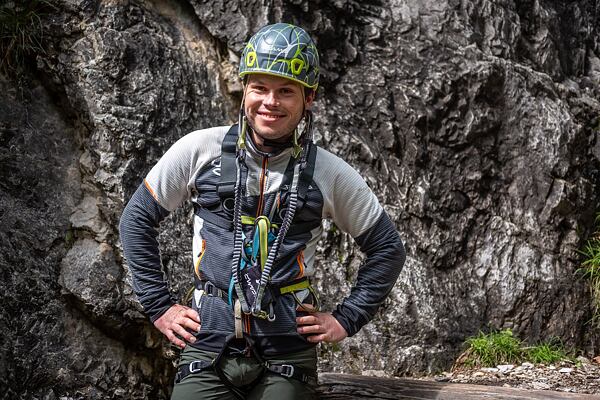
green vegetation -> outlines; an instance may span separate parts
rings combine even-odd
[[[0,6],[0,71],[6,73],[15,72],[24,66],[24,61],[27,56],[38,53],[45,53],[42,45],[43,33],[41,17],[52,5],[46,0],[19,0],[15,1],[4,1]]]
[[[462,366],[473,367],[493,367],[504,364],[513,364],[525,362],[548,364],[570,359],[566,351],[560,343],[556,341],[525,347],[520,339],[514,336],[510,329],[485,334],[481,332],[476,336],[467,339],[466,343],[468,347],[466,351],[460,356],[454,368]]]
[[[592,323],[595,327],[600,328],[600,213],[598,213],[595,220],[596,224],[596,231],[587,242],[584,248],[581,252],[584,257],[581,267],[578,271],[584,278],[588,280],[590,286],[592,298],[592,306],[593,310]]]
[[[513,336],[512,331],[507,329],[499,332],[494,332],[487,334],[480,332],[477,336],[466,339],[466,342],[469,347],[467,351],[469,355],[466,364],[472,366],[476,366],[493,367],[500,364],[507,364],[519,362],[521,358],[521,341],[517,338]]]
[[[550,364],[558,362],[562,360],[569,359],[568,355],[561,344],[557,343],[548,343],[525,349],[527,356],[528,360],[533,363],[540,364]]]

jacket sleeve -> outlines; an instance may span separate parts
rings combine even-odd
[[[120,221],[120,235],[124,253],[132,275],[132,282],[134,291],[147,314],[153,322],[175,303],[175,299],[170,294],[167,283],[163,275],[157,238],[158,234],[157,229],[160,223],[169,213],[166,209],[161,206],[151,194],[144,181],[138,188],[126,206]]]
[[[359,269],[356,281],[352,287],[350,295],[339,304],[333,314],[351,337],[355,334],[374,317],[379,308],[392,289],[402,269],[406,258],[404,246],[392,222],[386,212],[382,211],[381,215],[375,224],[355,239],[362,252],[366,254],[366,259]]]
[[[194,171],[201,166],[220,149],[220,141],[228,127],[219,127],[191,132],[175,142],[153,167],[128,203],[122,215],[120,223],[120,234],[124,252],[132,275],[132,286],[145,311],[153,322],[175,303],[175,299],[170,295],[162,269],[157,239],[159,223],[170,213],[191,197],[194,183]]]

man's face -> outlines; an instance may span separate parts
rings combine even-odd
[[[259,137],[253,136],[257,145],[262,148],[262,138],[274,141],[285,141],[291,135],[303,116],[304,106],[304,88],[299,83],[280,77],[263,74],[250,74],[248,78],[244,103],[244,109],[250,125]],[[312,105],[313,96],[306,96],[306,109]]]

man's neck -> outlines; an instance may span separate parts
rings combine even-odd
[[[290,147],[291,143],[293,133],[292,133],[285,137],[279,139],[273,140],[269,140],[265,141],[265,139],[259,135],[253,130],[250,130],[250,137],[257,150],[262,152],[268,154],[278,153],[285,148]],[[279,145],[272,145],[274,144],[281,144]]]

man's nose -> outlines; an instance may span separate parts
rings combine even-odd
[[[268,92],[264,100],[263,101],[264,104],[268,106],[278,106],[279,104],[279,100],[275,92],[273,91],[269,91],[271,92]]]

